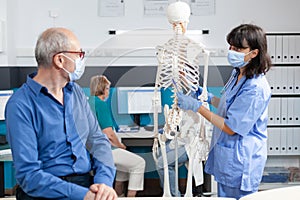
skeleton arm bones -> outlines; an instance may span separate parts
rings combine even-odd
[[[199,110],[198,108],[198,113],[199,113],[210,122],[221,130],[230,135],[236,134],[224,123],[224,118],[223,118],[216,114],[212,112],[204,106],[200,106]],[[210,53],[205,51],[205,59],[204,76],[203,87],[203,91],[199,98],[201,100],[199,101],[207,100],[207,90],[206,86],[207,82],[208,58],[209,54]],[[214,107],[218,107],[220,99],[214,96],[211,102]]]

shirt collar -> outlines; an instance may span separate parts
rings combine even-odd
[[[72,82],[68,82],[65,87],[67,89],[71,91],[72,91],[74,86],[74,82],[70,81]]]
[[[48,89],[40,84],[34,80],[32,79],[36,76],[37,72],[33,72],[35,73],[30,74],[27,76],[27,80],[26,82],[29,87],[33,92],[36,95],[38,95],[39,92],[41,92],[45,94],[49,93],[48,92]],[[72,91],[73,87],[74,87],[74,83],[72,82],[68,82],[65,87],[67,89],[70,91]]]
[[[236,68],[238,67],[234,68],[233,76],[236,77],[238,77],[240,73],[240,68]]]

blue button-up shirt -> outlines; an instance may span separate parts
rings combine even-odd
[[[85,95],[79,85],[73,82],[68,83],[63,89],[64,97],[64,104],[59,103],[48,91],[47,89],[32,79],[36,74],[32,74],[27,77],[27,82],[11,96],[7,104],[5,113],[7,128],[7,138],[12,150],[17,182],[28,195],[57,199],[83,199],[88,191],[88,188],[64,181],[57,177],[73,174],[81,174],[86,173],[93,169],[95,173],[94,180],[95,183],[103,183],[107,185],[112,186],[115,174],[115,169],[111,151],[111,145],[105,134],[102,133],[99,127],[98,122],[90,108]],[[93,156],[93,161],[90,161],[90,152]]]

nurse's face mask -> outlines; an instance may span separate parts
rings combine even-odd
[[[251,51],[247,53],[240,52],[232,50],[228,50],[228,54],[227,57],[228,61],[232,67],[233,66],[235,68],[241,68],[248,64],[251,59],[247,60],[249,61],[244,61],[245,57],[245,56],[249,55],[252,51]]]

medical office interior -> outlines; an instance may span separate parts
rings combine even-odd
[[[153,132],[153,114],[151,96],[155,81],[158,63],[156,55],[156,46],[166,43],[173,35],[172,27],[166,17],[166,6],[173,0],[113,0],[91,0],[87,1],[75,0],[0,0],[0,145],[1,171],[0,194],[13,195],[16,182],[11,157],[6,154],[9,147],[5,139],[6,131],[4,113],[5,103],[11,94],[15,91],[25,82],[27,74],[36,71],[36,64],[34,56],[34,47],[37,38],[42,31],[50,27],[65,27],[73,31],[77,35],[86,54],[86,66],[85,73],[78,83],[84,90],[88,99],[92,98],[89,92],[90,78],[95,75],[106,75],[111,82],[110,96],[108,101],[111,109],[117,134],[130,150],[140,155],[146,160],[145,181],[144,191],[138,192],[138,196],[161,196],[162,192],[152,156]],[[262,1],[258,0],[247,1],[243,0],[187,0],[191,7],[191,16],[186,35],[195,41],[203,43],[210,52],[208,77],[207,82],[208,90],[218,97],[232,70],[227,61],[227,51],[226,34],[234,27],[243,23],[252,23],[260,26],[267,32],[268,48],[272,60],[273,66],[267,76],[272,92],[271,100],[269,105],[268,140],[268,158],[260,188],[262,190],[296,185],[300,185],[300,47],[300,2],[296,0],[282,1],[266,0]],[[172,105],[172,91],[168,89],[162,89],[159,94],[161,107],[165,104]],[[210,192],[213,197],[216,192],[216,186],[212,177],[206,175],[204,186],[206,192]],[[180,166],[179,175],[179,188],[184,193],[186,182],[187,171],[184,166]],[[164,124],[163,109],[160,109],[158,121],[160,129]],[[128,99],[128,92],[137,91],[136,95],[137,99]]]

